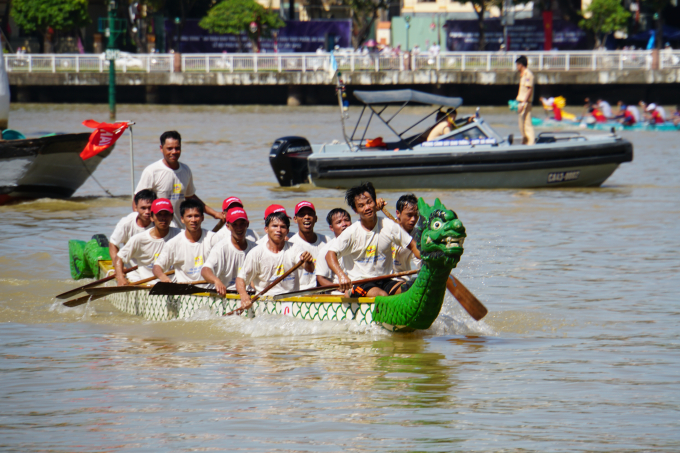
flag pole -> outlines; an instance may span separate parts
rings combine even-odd
[[[135,186],[134,163],[133,140],[133,130],[132,126],[137,123],[130,121],[125,121],[128,125],[129,134],[130,138],[129,144],[130,158],[130,163],[131,185],[131,198],[134,203],[135,190]]]

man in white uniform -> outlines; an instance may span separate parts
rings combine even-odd
[[[329,240],[327,236],[314,232],[314,227],[318,219],[314,205],[308,201],[302,201],[296,205],[294,220],[298,226],[298,233],[289,239],[289,241],[299,246],[299,248],[308,252],[312,255],[315,266],[317,259],[319,250],[321,246],[326,244]],[[307,289],[317,287],[317,281],[314,271],[300,270],[300,289]]]
[[[127,285],[131,282],[153,277],[153,265],[168,241],[178,235],[182,230],[170,226],[173,218],[173,208],[169,200],[162,198],[154,201],[151,207],[153,228],[144,231],[133,236],[120,251],[114,263],[117,285],[122,286]],[[138,266],[138,270],[130,272],[127,276],[123,273],[123,263],[127,263],[131,266]]]
[[[350,214],[345,210],[341,208],[335,208],[329,212],[326,219],[329,225],[330,230],[334,233],[334,238],[329,241],[320,247],[318,253],[315,265],[315,273],[318,285],[323,286],[330,285],[338,282],[338,277],[330,269],[326,261],[326,257],[329,247],[342,232],[352,224]],[[339,263],[342,269],[346,272],[347,267],[344,263],[344,259],[340,259]]]
[[[397,222],[411,237],[419,218],[417,206],[417,197],[413,194],[406,194],[399,198],[396,205],[396,218]],[[394,272],[398,273],[420,268],[421,262],[414,257],[410,249],[394,245],[392,249],[394,264]]]
[[[209,255],[211,249],[216,243],[216,235],[210,231],[201,228],[204,217],[204,206],[201,201],[194,199],[187,199],[180,204],[181,221],[185,226],[185,230],[172,239],[168,241],[153,266],[153,273],[161,282],[168,282],[172,281],[163,273],[174,268],[174,281],[180,283],[192,283],[201,280],[201,271],[205,261]]]
[[[153,227],[151,216],[151,210],[152,204],[156,198],[156,194],[150,190],[143,190],[136,193],[133,203],[134,211],[119,221],[114,230],[110,238],[109,245],[109,251],[113,263],[115,263],[118,252],[130,239],[134,235],[142,232]]]
[[[272,204],[266,208],[264,215],[265,222],[270,214],[277,213],[283,213],[286,217],[290,219],[285,209],[282,205]],[[265,244],[269,240],[266,231],[265,227],[265,235],[259,238],[256,242],[258,245]],[[289,239],[295,234],[289,231],[288,232],[286,238]]]
[[[224,296],[227,290],[232,291],[236,289],[236,278],[243,265],[247,254],[258,245],[247,238],[249,222],[245,210],[241,207],[236,206],[228,210],[226,217],[227,227],[231,234],[217,243],[211,250],[207,260],[201,272],[202,278],[213,284],[215,289],[220,295]]]
[[[229,197],[223,201],[222,208],[226,220],[227,213],[231,208],[238,207],[244,210],[244,207],[242,202],[239,198],[235,197]],[[225,226],[226,227],[222,228],[216,233],[220,241],[227,238],[231,236],[231,230]],[[248,228],[246,234],[246,239],[253,242],[257,242],[260,238],[258,234],[253,230]]]
[[[239,272],[236,281],[236,287],[241,299],[241,309],[247,309],[251,304],[251,298],[246,289],[249,285],[259,292],[276,280],[302,260],[305,268],[309,273],[314,271],[313,259],[310,253],[302,250],[296,245],[286,240],[290,225],[290,220],[284,212],[277,212],[269,215],[265,222],[265,230],[267,234],[267,242],[259,245],[247,254],[243,267]],[[297,272],[293,272],[276,286],[266,294],[273,295],[299,290],[299,277]]]
[[[146,167],[143,172],[135,192],[145,189],[153,190],[159,198],[167,198],[173,203],[174,217],[174,226],[181,226],[181,219],[179,213],[179,205],[186,199],[194,199],[201,201],[195,194],[195,189],[191,170],[188,166],[179,162],[181,151],[181,135],[176,131],[165,131],[160,138],[160,148],[163,155],[162,159]],[[206,213],[217,219],[224,219],[224,214],[216,211],[204,204]]]
[[[352,281],[382,276],[393,273],[392,244],[410,249],[416,258],[420,259],[420,254],[412,238],[395,222],[377,216],[376,194],[373,185],[369,182],[347,190],[346,195],[347,204],[359,215],[360,219],[348,228],[330,245],[326,258],[328,265],[334,273],[338,275],[340,290],[347,292],[348,297],[373,297],[400,293],[402,281],[394,280],[383,280],[356,285],[352,285]],[[344,271],[337,260],[346,256],[351,259],[347,261],[348,269]]]

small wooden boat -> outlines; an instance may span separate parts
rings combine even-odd
[[[332,320],[336,321],[351,320],[360,324],[376,324],[395,333],[429,328],[438,316],[442,306],[450,273],[460,260],[466,235],[464,226],[453,211],[449,210],[437,199],[431,208],[420,198],[418,206],[423,222],[416,230],[414,238],[420,250],[423,264],[412,286],[405,292],[394,296],[349,298],[331,295],[298,296],[279,299],[265,295],[256,301],[242,316],[252,317],[264,314],[282,315],[316,321]],[[109,294],[107,298],[119,310],[151,320],[160,321],[190,318],[203,306],[215,313],[222,315],[241,307],[240,297],[233,293],[220,298],[206,293],[176,296],[153,295],[146,289]],[[86,246],[70,249],[70,258],[73,265],[81,269],[72,275],[87,275],[81,271],[83,267],[93,269],[98,268],[99,278],[107,277],[113,270],[102,236],[97,234]]]

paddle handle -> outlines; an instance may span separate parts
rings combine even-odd
[[[64,292],[54,297],[60,299],[67,298],[80,292],[88,288],[94,287],[112,280],[115,279],[115,272],[114,274],[99,280],[95,281],[74,289]],[[138,269],[138,266],[134,266],[129,268],[124,269],[123,272],[125,274]]]
[[[212,229],[213,234],[214,233],[217,233],[225,224],[225,220],[221,219],[220,219],[216,226]]]
[[[134,286],[146,283],[157,279],[157,277],[156,276],[152,276],[135,282],[131,282],[129,286]],[[175,273],[175,269],[163,273],[166,275],[171,275]]]
[[[396,223],[398,223],[394,216],[392,216],[385,208],[387,207],[383,207],[381,210],[382,213],[388,217],[388,218]]]
[[[295,271],[305,263],[301,259],[297,264],[287,271],[273,282],[252,298],[251,299],[251,305],[263,295],[290,275],[291,273]],[[224,315],[229,316],[233,314],[238,311],[245,309],[246,308],[238,308]]]

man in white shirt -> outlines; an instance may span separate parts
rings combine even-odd
[[[118,286],[128,285],[132,281],[142,280],[154,276],[153,271],[154,263],[168,241],[178,235],[182,230],[170,226],[173,218],[173,208],[169,200],[162,198],[154,201],[151,207],[152,219],[152,228],[134,235],[118,253],[117,259],[113,261],[115,270],[116,279]],[[127,263],[132,266],[138,266],[138,270],[130,272],[127,276],[123,273],[123,263]]]
[[[409,235],[413,236],[413,231],[419,219],[419,214],[417,206],[417,197],[413,194],[407,194],[401,196],[398,200],[396,206],[396,218],[397,222]],[[398,273],[415,269],[420,268],[421,263],[419,259],[416,259],[409,248],[393,245],[392,249],[394,263],[393,261],[394,272]]]
[[[236,278],[243,265],[247,254],[258,245],[247,238],[249,222],[245,210],[241,207],[235,206],[228,211],[226,215],[227,227],[231,234],[217,243],[211,250],[207,260],[201,272],[202,278],[213,284],[216,290],[220,295],[224,296],[227,290],[232,291],[236,289]]]
[[[216,235],[210,231],[201,228],[204,217],[204,205],[200,200],[192,199],[187,199],[180,204],[181,221],[185,226],[185,230],[167,242],[153,267],[153,273],[162,283],[171,281],[164,272],[175,269],[174,281],[180,283],[193,283],[201,280],[201,271],[205,261],[209,255],[211,249],[216,243]]]
[[[246,289],[248,285],[252,286],[258,293],[297,264],[300,260],[304,262],[304,267],[309,273],[314,271],[313,259],[310,253],[302,250],[296,245],[286,240],[290,225],[290,220],[284,212],[276,212],[269,215],[265,221],[265,231],[267,235],[267,242],[259,245],[246,255],[245,262],[236,279],[236,287],[241,299],[241,309],[247,309],[251,304],[251,298]],[[299,290],[299,275],[294,271],[268,292],[269,296]]]
[[[201,201],[195,194],[195,189],[191,170],[188,166],[179,162],[181,151],[181,135],[176,131],[165,131],[160,138],[160,148],[163,155],[162,159],[146,167],[143,172],[135,192],[145,189],[153,190],[159,198],[167,198],[173,203],[174,217],[174,226],[181,226],[181,219],[179,213],[179,205],[186,199],[194,199]],[[216,211],[204,204],[206,213],[217,219],[224,219],[224,214]]]
[[[329,212],[326,219],[329,225],[330,230],[334,233],[334,238],[319,248],[315,266],[315,275],[319,286],[324,286],[338,283],[338,277],[330,269],[326,261],[326,257],[329,247],[342,232],[352,224],[350,214],[345,210],[341,208],[335,208]],[[346,272],[346,267],[342,258],[339,262],[342,269]]]
[[[238,207],[244,210],[244,206],[242,202],[239,198],[235,197],[229,197],[223,201],[222,208],[224,214],[226,219],[227,212],[233,208]],[[225,226],[226,227],[222,228],[216,233],[220,241],[227,238],[231,236],[231,230]],[[249,241],[256,242],[260,239],[259,235],[253,230],[248,228],[245,236]]]
[[[113,263],[115,263],[118,252],[129,240],[133,236],[153,227],[151,216],[151,210],[152,204],[156,198],[156,194],[150,190],[143,190],[136,193],[133,202],[134,211],[119,221],[116,226],[110,238],[109,245],[109,251]]]
[[[316,265],[318,254],[320,247],[328,242],[328,236],[314,232],[314,226],[318,220],[314,205],[308,201],[302,201],[296,205],[294,220],[298,226],[298,233],[288,240],[297,245],[303,250],[309,252],[312,256],[314,264]],[[300,289],[307,289],[317,287],[317,280],[314,271],[300,270]]]
[[[347,190],[346,199],[349,206],[359,215],[360,219],[348,228],[330,245],[326,258],[328,265],[334,273],[338,275],[340,290],[347,292],[348,297],[373,297],[400,293],[402,281],[384,280],[356,285],[352,285],[352,281],[386,275],[393,273],[392,244],[410,249],[416,258],[420,259],[420,253],[413,239],[396,223],[388,219],[378,217],[375,190],[372,184],[368,182]],[[347,271],[343,270],[337,258],[349,257]]]
[[[283,213],[286,217],[290,219],[285,209],[282,205],[272,204],[266,208],[264,215],[265,222],[270,214],[277,213]],[[268,240],[268,236],[266,232],[266,227],[265,229],[265,235],[259,238],[256,242],[258,245],[266,243]],[[294,235],[292,232],[288,231],[286,238],[289,239]]]
[[[598,99],[597,104],[598,107],[604,116],[608,119],[613,118],[613,114],[611,106],[608,102],[602,99]]]

